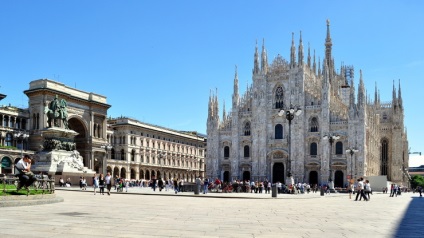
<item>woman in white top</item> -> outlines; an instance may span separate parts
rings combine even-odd
[[[96,195],[96,190],[99,186],[99,180],[96,174],[94,174],[93,179],[93,183],[94,195]]]

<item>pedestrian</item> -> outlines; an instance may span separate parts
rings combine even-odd
[[[153,185],[151,185],[154,192],[156,190],[157,182],[157,180],[155,176],[152,176],[152,182],[150,183]]]
[[[363,197],[365,202],[369,200],[365,197],[364,190],[364,184],[362,176],[359,180],[358,178],[357,191],[357,195],[355,201],[358,201],[358,197],[360,196],[359,202]]]
[[[200,193],[201,185],[201,181],[200,177],[197,177],[195,181],[196,187],[195,192],[198,192],[196,193],[194,194],[199,194]]]
[[[127,193],[128,191],[129,186],[129,182],[127,179],[125,182],[125,187]]]
[[[204,181],[204,187],[203,191],[204,189],[203,193],[206,194],[207,194],[208,190],[209,182],[208,178],[205,178]]]
[[[162,191],[164,182],[163,181],[160,177],[159,179],[158,182],[158,186],[160,193]]]
[[[110,195],[110,191],[112,186],[112,178],[109,171],[108,173],[107,171],[107,174],[105,178],[105,181],[106,187],[108,191],[107,190],[108,195]]]
[[[96,173],[95,175],[94,173],[93,180],[93,185],[94,195],[96,195],[96,190],[99,186],[99,180]]]
[[[418,193],[419,191],[420,197],[422,197],[422,190],[423,190],[421,186],[418,186],[417,189]]]
[[[82,189],[81,187],[82,190],[86,190],[87,186],[87,183],[85,177],[82,177],[81,182]]]
[[[98,181],[100,190],[99,193],[103,195],[104,195],[105,179],[103,174],[100,174]]]
[[[366,180],[364,186],[364,191],[365,195],[369,198],[367,199],[370,200],[370,194],[372,194],[372,191],[371,186],[369,180]]]
[[[176,178],[174,178],[173,183],[175,194],[179,193],[178,192],[178,179]]]
[[[348,193],[349,191],[349,199],[351,199],[353,191],[354,191],[354,184],[351,182],[349,186]]]

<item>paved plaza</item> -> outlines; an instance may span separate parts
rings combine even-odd
[[[191,193],[181,193],[176,195],[171,191],[154,192],[147,188],[130,188],[129,192],[116,194],[114,190],[111,195],[93,195],[90,188],[86,191],[80,191],[76,188],[64,188],[56,191],[57,196],[63,197],[65,202],[42,205],[0,208],[0,222],[2,226],[0,237],[114,237],[327,237],[424,237],[424,199],[413,193],[405,193],[397,197],[379,193],[372,195],[369,202],[348,200],[348,194],[334,194],[322,196],[318,193],[294,195],[281,195],[272,199],[270,194],[212,194],[195,196]]]

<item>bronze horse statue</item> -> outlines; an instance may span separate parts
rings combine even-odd
[[[62,123],[65,128],[65,129],[69,129],[68,125],[67,116],[68,118],[67,111],[67,104],[65,99],[58,100],[57,95],[56,98],[51,102],[50,103],[48,107],[46,105],[44,112],[46,115],[47,113],[48,121],[48,127],[52,127],[52,122],[54,122],[54,126],[59,127],[59,121],[62,121]]]

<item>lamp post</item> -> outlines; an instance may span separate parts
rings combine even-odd
[[[23,158],[23,154],[24,140],[25,140],[30,136],[27,133],[23,132],[18,132],[14,134],[14,138],[16,138],[21,144],[21,159]]]
[[[294,183],[293,178],[291,174],[291,160],[292,162],[291,153],[291,121],[295,118],[293,117],[301,115],[302,111],[300,107],[298,106],[296,106],[290,105],[290,108],[286,109],[280,109],[279,113],[277,114],[280,116],[285,116],[289,123],[288,143],[288,151],[289,153],[287,171],[288,169],[287,176],[290,184],[292,184]],[[287,180],[285,184],[289,185]]]
[[[106,153],[106,155],[104,161],[102,163],[102,173],[105,175],[107,171],[106,170],[106,163],[109,156],[108,151],[112,149],[113,147],[109,144],[105,144],[100,147],[104,149],[105,149]]]
[[[346,154],[350,154],[350,159],[351,157],[350,164],[350,175],[351,183],[353,183],[354,182],[353,177],[352,171],[353,169],[353,158],[352,160],[353,154],[354,154],[358,152],[360,150],[358,150],[354,148],[349,148],[346,150]]]
[[[324,135],[323,139],[326,140],[328,139],[329,143],[330,141],[329,159],[329,180],[328,178],[329,183],[330,191],[334,191],[334,184],[332,178],[332,150],[333,146],[332,146],[334,142],[340,138],[340,136],[339,135],[335,135],[331,134],[329,135]]]

